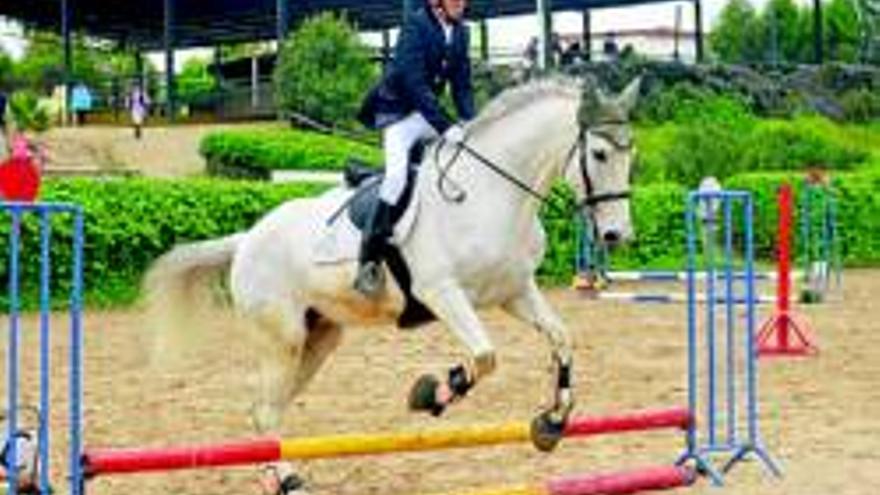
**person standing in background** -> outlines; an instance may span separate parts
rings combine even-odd
[[[79,82],[73,87],[71,98],[71,108],[75,114],[76,125],[81,126],[85,124],[86,115],[92,108],[92,104],[93,104],[91,91],[89,89],[83,82]]]
[[[135,83],[132,87],[128,103],[131,114],[132,124],[134,127],[134,134],[136,139],[141,139],[142,135],[142,128],[148,114],[149,104],[149,97],[143,89],[140,83]]]

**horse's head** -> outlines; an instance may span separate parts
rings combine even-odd
[[[580,132],[578,152],[572,155],[573,162],[566,165],[565,178],[575,188],[579,205],[594,225],[597,241],[612,247],[628,240],[633,236],[630,212],[631,169],[635,153],[632,130],[629,121],[630,113],[635,106],[639,95],[640,79],[633,80],[619,95],[612,97],[606,95],[591,79],[587,79],[581,100],[578,116]]]

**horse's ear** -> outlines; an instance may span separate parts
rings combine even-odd
[[[642,77],[638,76],[632,81],[626,87],[617,98],[617,103],[627,114],[631,113],[637,104],[640,92]]]
[[[581,124],[589,128],[598,121],[601,109],[605,101],[604,94],[601,90],[597,80],[591,74],[584,78],[583,84],[582,99],[578,117]]]

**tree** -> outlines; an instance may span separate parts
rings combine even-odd
[[[827,49],[828,59],[853,62],[858,59],[860,45],[860,29],[858,15],[853,0],[833,0],[825,7],[824,16],[824,42]]]
[[[758,60],[761,56],[760,29],[756,12],[748,0],[729,0],[723,9],[716,24],[709,35],[710,50],[722,61],[729,63],[740,63]]]
[[[61,37],[51,32],[30,30],[25,33],[26,45],[22,59],[15,64],[14,77],[18,86],[43,94],[49,94],[54,87],[64,83],[64,64],[63,43]],[[72,72],[71,77],[73,81],[81,81],[91,88],[107,87],[114,79],[131,76],[134,72],[134,57],[133,53],[117,49],[106,43],[99,42],[81,35],[74,35],[72,41]]]
[[[761,16],[761,23],[763,27],[763,32],[761,38],[765,41],[764,45],[769,48],[768,58],[772,61],[796,62],[800,61],[805,40],[809,35],[802,32],[801,15],[793,0],[769,0]]]
[[[196,105],[209,101],[213,95],[216,88],[216,78],[208,71],[208,61],[199,59],[190,59],[185,64],[182,71],[177,78],[177,87],[179,100],[185,104]]]
[[[286,41],[281,51],[274,76],[278,106],[284,111],[300,113],[328,124],[351,123],[354,118],[361,100],[377,76],[377,66],[371,61],[369,49],[360,41],[357,33],[344,17],[340,18],[331,13],[324,13],[306,20]]]

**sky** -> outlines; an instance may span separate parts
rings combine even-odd
[[[592,12],[592,22],[593,30],[598,32],[626,30],[636,28],[674,27],[676,6],[682,6],[682,28],[687,31],[693,30],[693,19],[692,4],[688,2],[670,2],[668,3],[622,8],[597,9]],[[534,14],[493,20],[489,23],[490,45],[494,48],[509,48],[520,49],[533,36],[538,33],[538,23]],[[23,51],[20,29],[17,25],[0,19],[0,44],[15,57],[19,57]],[[574,13],[563,13],[554,15],[554,29],[561,33],[579,33],[581,28],[581,15]],[[709,29],[727,0],[703,0],[703,21],[705,29]],[[191,50],[179,53],[176,64],[181,65],[188,58],[194,56],[209,56],[205,50]],[[155,55],[150,57],[154,64],[161,70],[164,64],[161,56]],[[759,9],[768,0],[750,0]],[[811,0],[796,0],[797,3],[805,3]]]

